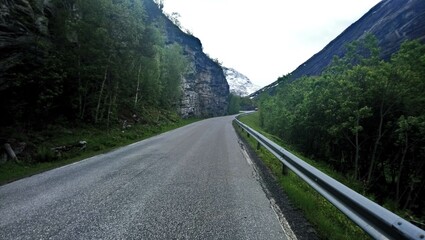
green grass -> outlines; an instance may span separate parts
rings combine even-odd
[[[108,131],[104,129],[91,126],[82,126],[75,128],[67,128],[56,126],[51,126],[41,133],[33,133],[24,135],[20,135],[15,133],[15,137],[21,141],[29,142],[31,140],[37,144],[32,144],[33,152],[31,159],[22,159],[18,162],[8,161],[7,163],[0,165],[0,185],[26,177],[88,158],[103,153],[110,151],[116,148],[130,144],[188,124],[198,121],[200,119],[182,119],[184,120],[171,121],[158,125],[137,125],[125,130],[117,127]],[[54,147],[73,144],[77,143],[82,140],[86,141],[87,145],[86,149],[82,151],[77,148],[63,154],[59,157],[54,154],[50,149]]]
[[[335,207],[313,189],[293,172],[289,171],[287,176],[282,175],[282,166],[279,160],[264,148],[255,151],[258,156],[266,165],[274,175],[276,179],[293,204],[293,205],[302,210],[305,216],[314,226],[320,238],[327,239],[370,239],[370,237]],[[361,185],[352,181],[337,173],[327,166],[308,159],[293,151],[282,143],[280,139],[272,135],[265,132],[260,126],[258,113],[244,116],[240,118],[241,121],[263,134],[277,143],[289,150],[302,159],[320,170],[341,182],[348,185],[350,188],[359,189]],[[241,134],[248,142],[253,149],[256,149],[256,141],[252,138],[247,138],[245,134]],[[235,128],[239,131],[239,128]]]

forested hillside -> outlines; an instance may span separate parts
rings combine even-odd
[[[30,128],[63,119],[76,122],[109,124],[134,115],[142,119],[148,116],[150,109],[177,113],[183,117],[204,117],[224,115],[227,109],[229,88],[220,66],[203,52],[200,40],[193,36],[184,32],[162,13],[162,1],[144,0],[104,0],[82,1],[78,0],[28,1],[8,1],[1,5],[0,26],[0,84],[1,112],[10,117],[0,119],[0,126],[8,126],[16,124]]]
[[[350,43],[347,47],[347,53],[343,58],[335,57],[331,65],[319,76],[301,78],[296,81],[290,81],[290,76],[282,77],[275,96],[271,96],[265,93],[259,99],[261,124],[268,131],[277,135],[287,143],[316,160],[325,162],[335,169],[349,176],[354,180],[362,182],[364,193],[373,193],[377,201],[392,209],[397,208],[417,217],[425,217],[425,114],[425,46],[418,41],[406,41],[401,47],[388,61],[381,60],[377,40],[374,36],[368,35],[364,39]]]
[[[380,57],[388,60],[400,47],[401,43],[407,40],[418,40],[424,43],[425,39],[425,25],[422,23],[425,22],[425,1],[421,0],[382,0],[365,14],[361,18],[346,29],[338,36],[330,42],[320,51],[299,66],[287,76],[294,80],[304,76],[314,76],[322,74],[331,62],[334,56],[343,57],[346,53],[345,43],[362,39],[368,34],[373,34],[377,38],[379,47],[381,48]],[[263,91],[273,93],[276,87],[280,82],[276,81],[252,94],[252,96],[257,96]]]
[[[2,46],[2,53],[8,54],[8,61],[2,61],[0,98],[2,116],[9,116],[0,120],[2,126],[21,124],[27,127],[40,126],[64,118],[71,121],[79,121],[108,124],[117,122],[120,115],[135,114],[143,118],[145,108],[155,108],[173,111],[177,110],[181,93],[180,80],[188,67],[188,62],[182,52],[182,47],[176,44],[166,45],[164,33],[160,23],[151,23],[146,21],[145,11],[141,1],[125,0],[120,1],[100,0],[83,1],[63,0],[52,1],[49,9],[35,2],[31,7],[25,8],[34,12],[25,12],[23,6],[10,4],[6,20],[18,19],[8,26],[3,26],[2,31],[10,38],[9,46]],[[42,11],[48,18],[37,17],[37,11]]]

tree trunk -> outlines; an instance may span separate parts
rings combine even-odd
[[[112,108],[111,110],[112,106],[112,95],[110,95],[109,100],[110,100],[108,105],[107,120],[107,129],[109,133],[110,125],[110,119]]]
[[[402,173],[404,166],[405,159],[407,154],[408,146],[408,136],[406,132],[405,137],[405,147],[403,150],[402,156],[401,158],[399,170],[397,175],[396,192],[396,203],[399,204],[401,199],[400,192],[400,186]]]
[[[407,198],[403,206],[402,210],[406,210],[410,205],[412,201],[412,195],[415,189],[414,187],[414,183],[410,183],[408,188],[409,190]]]
[[[78,92],[79,94],[78,98],[79,106],[79,114],[80,120],[83,116],[83,96],[82,89],[83,89],[81,77],[81,57],[82,56],[78,55],[77,69],[78,87]],[[80,52],[80,44],[78,44],[78,52]]]
[[[359,134],[357,129],[355,136],[355,173],[354,177],[356,181],[358,179],[359,165],[359,161],[360,155],[359,157],[360,152],[359,139]],[[358,127],[360,122],[360,117],[358,113],[357,117],[357,121],[356,123]]]
[[[80,119],[83,119],[84,118],[87,106],[87,95],[85,91],[84,94],[82,97],[82,108],[81,112]],[[88,87],[88,83],[87,81],[85,88],[86,90]]]
[[[9,157],[10,158],[15,161],[17,161],[18,160],[16,155],[11,146],[9,145],[11,144],[5,143],[4,146],[4,148],[6,152]]]
[[[138,100],[138,97],[140,85],[140,75],[141,69],[141,65],[140,63],[139,67],[137,79],[136,95],[135,96],[134,108],[136,108]]]
[[[100,105],[103,107],[101,107],[99,115],[100,115],[98,119],[99,119],[99,121],[103,119],[104,119],[105,113],[107,114],[108,109],[107,108],[109,104],[108,103],[109,95],[111,93],[107,92],[110,93],[108,94],[105,94],[105,96],[103,100],[103,104]]]
[[[116,84],[114,93],[110,95],[110,101],[108,109],[107,122],[107,126],[109,132],[110,124],[110,120],[113,109],[115,109],[117,98],[119,85],[118,81]]]
[[[102,97],[103,92],[104,90],[105,84],[107,77],[108,70],[108,66],[106,66],[104,74],[104,79],[103,79],[100,91],[97,105],[95,115],[95,123],[97,123],[99,119],[98,120],[100,108]]]
[[[385,115],[383,111],[383,101],[381,102],[380,113],[380,120],[378,128],[378,135],[375,142],[370,165],[368,173],[367,181],[367,185],[370,185],[372,179],[372,175],[374,168],[378,147],[380,143],[380,141],[383,135],[382,132],[384,117]]]

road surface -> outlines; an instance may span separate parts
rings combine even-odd
[[[232,117],[222,117],[201,121],[137,143],[63,167],[8,184],[0,187],[0,239],[190,239],[286,239],[282,226],[259,182],[253,169],[244,156],[231,123]]]

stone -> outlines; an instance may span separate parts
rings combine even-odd
[[[36,55],[42,55],[41,50],[34,47],[35,43],[41,39],[48,40],[48,25],[49,23],[47,15],[51,14],[48,0],[36,0],[32,1],[24,0],[2,0],[0,7],[0,52],[2,53],[0,59],[0,86],[6,86],[10,84],[8,77],[8,71],[21,62],[25,60],[26,53],[30,52],[37,53]],[[40,63],[35,62],[30,64],[36,65]]]
[[[167,34],[167,44],[179,43],[183,48],[184,54],[190,59],[190,69],[186,75],[182,78],[182,98],[180,104],[180,114],[184,117],[189,117],[193,116],[200,117],[208,117],[221,116],[227,113],[229,91],[229,87],[221,66],[205,54],[203,50],[201,41],[197,38],[184,32],[163,14],[162,12],[152,0],[144,0],[144,4],[147,9],[148,17],[153,21],[158,20],[165,23],[165,27]]]

